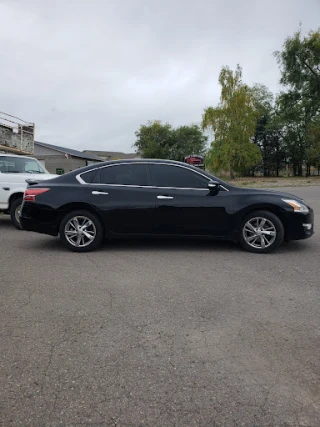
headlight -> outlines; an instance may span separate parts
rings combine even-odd
[[[293,207],[294,211],[294,212],[307,213],[309,212],[309,208],[306,206],[302,204],[295,200],[287,199],[282,199],[283,201]]]

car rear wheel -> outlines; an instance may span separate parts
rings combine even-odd
[[[246,216],[241,227],[239,239],[241,246],[248,251],[256,253],[269,253],[277,249],[284,240],[284,228],[280,219],[273,213],[266,211],[255,211]]]
[[[12,202],[10,208],[10,214],[11,220],[14,225],[17,229],[21,230],[20,218],[19,215],[21,208],[21,207],[23,200],[22,198],[18,198]]]
[[[78,210],[68,213],[62,220],[59,230],[61,242],[69,249],[75,252],[86,252],[95,250],[101,243],[104,236],[103,227],[98,217],[94,214],[88,211],[82,210]]]

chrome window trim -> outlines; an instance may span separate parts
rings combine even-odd
[[[76,175],[76,179],[77,179],[79,183],[83,185],[87,184],[89,184],[85,182],[81,177],[82,174],[85,174],[83,173],[79,174]]]
[[[112,184],[95,183],[93,184],[88,184],[86,185],[91,185],[106,186],[106,185],[110,187],[123,187],[136,188],[163,189],[185,190],[204,191],[208,191],[208,188],[198,188],[178,187],[166,187],[146,186],[138,185]]]
[[[188,167],[181,165],[172,164],[164,162],[123,162],[119,163],[116,163],[99,167],[96,167],[76,175],[76,178],[80,184],[91,185],[105,185],[117,187],[125,187],[142,188],[163,189],[186,190],[208,191],[208,188],[200,188],[178,187],[160,187],[154,186],[132,185],[118,184],[96,183],[86,183],[81,177],[82,174],[88,173],[94,170],[103,169],[109,167],[123,165],[137,164],[154,165],[163,165],[175,167],[180,167],[180,168],[189,170],[191,172],[199,175],[206,179],[209,183],[210,180],[207,176],[198,171],[192,170]],[[227,188],[222,185],[220,185],[225,191],[230,192]]]

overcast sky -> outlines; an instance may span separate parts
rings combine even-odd
[[[0,79],[1,85],[0,110],[36,123],[36,140],[81,150],[88,149],[132,152],[136,129],[149,120],[158,119],[176,126],[200,122],[204,107],[217,105],[220,95],[217,80],[221,67],[228,64],[233,70],[238,62],[243,67],[244,79],[249,85],[258,82],[265,84],[274,92],[279,91],[279,69],[272,52],[280,49],[285,38],[297,30],[301,20],[304,33],[320,25],[320,0],[141,0],[0,0],[0,40],[1,56]]]

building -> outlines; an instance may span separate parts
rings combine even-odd
[[[50,173],[54,173],[61,174],[92,164],[104,161],[100,157],[83,152],[71,149],[37,141],[34,141],[34,155],[46,168]]]
[[[84,153],[100,157],[101,158],[105,161],[109,160],[130,159],[140,159],[141,157],[136,153],[125,153],[121,152],[101,151],[85,150]]]
[[[30,123],[11,115],[6,113],[0,112],[0,153],[8,153],[24,155],[32,155],[34,150],[34,123]]]

